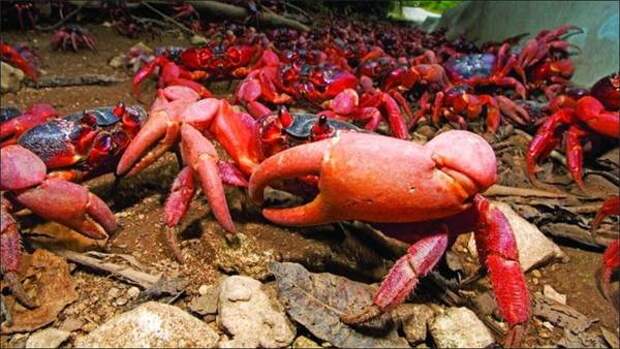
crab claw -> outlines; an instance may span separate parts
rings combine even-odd
[[[467,199],[494,183],[496,176],[496,161],[492,149],[481,137],[466,131],[452,131],[443,133],[424,146],[386,136],[343,132],[330,139],[294,147],[272,156],[259,165],[250,178],[249,189],[250,197],[256,202],[262,202],[264,187],[274,180],[293,178],[309,174],[318,174],[320,193],[313,201],[305,205],[286,209],[263,209],[263,215],[272,222],[285,225],[311,225],[328,223],[341,220],[363,220],[373,222],[411,222],[446,217],[462,211],[468,207]],[[386,180],[386,173],[390,174],[390,181]],[[354,161],[363,158],[371,161]]]
[[[563,124],[570,124],[573,118],[573,112],[569,109],[560,109],[546,120],[540,127],[528,147],[526,154],[527,174],[532,182],[535,182],[536,167],[539,160],[549,155],[554,148],[559,144],[560,140],[556,133],[557,128]]]
[[[598,132],[609,137],[620,138],[620,113],[617,111],[606,111],[604,106],[597,98],[586,96],[579,99],[576,104],[575,111],[575,116],[587,124],[589,127]]]
[[[606,250],[603,255],[603,263],[601,271],[601,275],[600,286],[602,291],[604,295],[608,300],[611,299],[610,294],[610,285],[612,276],[615,271],[620,270],[620,240],[615,240],[610,244]],[[620,304],[615,305],[620,307]]]
[[[60,179],[46,179],[38,186],[16,195],[16,200],[36,214],[46,219],[55,221],[73,229],[88,237],[95,239],[105,239],[111,233],[117,229],[117,222],[112,212],[102,200],[80,185]]]
[[[1,143],[0,146],[4,146],[15,143],[18,137],[26,131],[36,126],[45,122],[49,119],[57,117],[59,115],[52,106],[48,104],[36,104],[32,106],[22,114],[5,121],[0,124],[0,139]]]
[[[186,161],[200,180],[203,191],[207,197],[212,211],[214,215],[222,227],[231,233],[237,231],[230,215],[225,195],[222,180],[219,173],[218,166],[219,159],[217,153],[213,144],[191,125],[185,123],[181,128],[183,154]]]

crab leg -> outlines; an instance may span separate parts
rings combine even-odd
[[[181,127],[182,141],[182,149],[185,160],[200,179],[201,186],[203,191],[207,197],[214,215],[222,227],[229,232],[235,232],[236,230],[230,214],[224,191],[223,184],[218,171],[218,155],[212,143],[208,140],[197,130],[192,126],[186,123]]]
[[[567,166],[571,175],[579,187],[584,190],[585,186],[583,179],[583,152],[582,139],[589,134],[577,125],[571,125],[568,131],[566,141]]]
[[[508,323],[510,328],[505,340],[505,346],[511,347],[520,343],[527,331],[527,325],[530,315],[530,301],[524,276],[520,266],[516,241],[510,226],[505,216],[497,208],[491,208],[487,199],[478,194],[474,198],[475,210],[478,216],[475,236],[480,262],[486,266],[501,315]]]
[[[601,280],[600,286],[603,293],[606,298],[610,300],[610,288],[611,278],[614,271],[620,269],[620,240],[615,240],[610,244],[606,250],[603,255],[603,262]]]
[[[559,144],[560,140],[556,134],[557,128],[564,124],[570,124],[573,118],[573,112],[569,109],[560,109],[546,120],[540,127],[530,144],[526,153],[527,174],[533,181],[536,170],[536,165],[540,159],[545,157]]]
[[[190,167],[186,166],[179,172],[172,185],[171,192],[166,201],[164,207],[164,219],[166,226],[166,235],[168,244],[173,252],[178,262],[183,263],[183,258],[178,246],[176,238],[176,227],[187,211],[196,191],[192,171]]]
[[[575,116],[587,124],[591,128],[601,134],[614,138],[620,138],[620,113],[617,111],[607,111],[602,103],[594,97],[586,96],[579,99],[576,104],[575,111]]]
[[[59,116],[51,105],[47,104],[36,104],[32,106],[22,114],[0,124],[0,141],[2,141],[1,146],[5,146],[9,144],[14,144],[19,136],[31,128],[43,123],[49,119]]]

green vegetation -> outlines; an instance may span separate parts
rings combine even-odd
[[[401,7],[405,6],[414,7],[420,7],[434,13],[441,14],[446,10],[455,7],[462,1],[458,0],[445,0],[437,1],[425,0],[421,1],[407,0],[400,0],[399,2]]]

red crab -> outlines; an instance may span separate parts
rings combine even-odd
[[[14,47],[5,43],[0,43],[1,55],[1,59],[11,65],[16,67],[24,72],[24,74],[33,80],[36,81],[38,77],[38,72],[36,67],[37,63],[37,58],[26,46],[20,46]]]
[[[616,239],[607,248],[603,255],[603,259],[601,283],[601,289],[606,298],[610,300],[610,285],[612,276],[615,271],[620,270],[620,240]],[[592,222],[591,229],[593,235],[601,222],[609,215],[620,215],[620,196],[612,196],[606,199]],[[616,306],[620,306],[620,304],[616,304]]]
[[[261,54],[260,46],[243,44],[227,44],[225,40],[207,47],[169,50],[156,56],[154,60],[144,66],[134,77],[132,86],[134,95],[138,96],[141,83],[158,68],[160,69],[159,86],[161,88],[172,85],[180,85],[192,88],[203,97],[210,97],[211,93],[202,85],[195,81],[209,79],[238,78],[245,77],[253,65]]]
[[[566,145],[567,166],[571,175],[580,188],[584,189],[583,177],[583,149],[582,142],[591,132],[614,138],[620,138],[620,116],[619,112],[620,106],[620,75],[616,73],[600,79],[590,90],[590,96],[585,96],[575,100],[566,96],[560,96],[561,103],[555,100],[549,103],[559,109],[542,124],[530,144],[526,154],[527,171],[533,181],[536,170],[536,165],[539,160],[547,156],[561,141],[562,133],[566,132],[565,147]]]
[[[87,48],[91,50],[96,50],[95,45],[95,38],[85,29],[77,25],[69,24],[59,28],[59,29],[55,31],[51,39],[52,48],[56,50],[66,50],[69,48],[76,52],[83,47]]]
[[[249,195],[257,203],[263,202],[263,189],[273,181],[311,174],[318,175],[319,194],[310,202],[302,206],[289,208],[265,208],[262,215],[276,224],[301,226],[325,224],[343,220],[362,220],[378,224],[388,235],[412,244],[405,255],[396,262],[375,294],[372,305],[359,314],[343,317],[344,321],[350,324],[363,322],[396,307],[413,291],[419,279],[432,270],[458,234],[474,230],[482,264],[488,268],[500,311],[511,327],[506,339],[507,345],[518,345],[524,334],[531,314],[529,296],[524,277],[519,262],[516,243],[510,227],[504,215],[479,194],[496,182],[496,160],[492,148],[478,135],[465,131],[449,131],[439,135],[424,145],[378,135],[342,132],[329,139],[302,145],[282,151],[265,160],[256,168],[249,181]]]
[[[0,116],[0,146],[3,146],[15,143],[21,134],[34,127],[45,122],[50,119],[58,117],[56,110],[50,104],[35,104],[23,113],[14,108],[2,108],[2,112]]]
[[[2,256],[0,268],[14,295],[26,306],[33,307],[34,303],[26,296],[17,277],[21,256],[21,241],[18,224],[12,216],[14,209],[24,207],[41,217],[58,222],[94,239],[104,239],[118,227],[114,215],[103,201],[83,187],[69,181],[79,181],[111,171],[131,139],[137,132],[145,115],[141,109],[125,108],[122,104],[114,108],[99,108],[47,121],[30,129],[19,137],[16,144],[1,147],[0,178],[1,201],[0,250]]]
[[[175,241],[175,228],[184,216],[195,193],[194,177],[198,179],[209,202],[215,217],[223,228],[230,232],[235,232],[235,227],[229,212],[223,189],[223,184],[243,187],[247,185],[247,179],[255,167],[264,157],[287,147],[290,137],[318,139],[330,134],[335,129],[343,127],[340,123],[334,121],[317,123],[315,128],[311,121],[294,118],[285,111],[256,120],[247,114],[237,111],[226,101],[213,98],[200,99],[199,95],[189,88],[181,86],[171,86],[159,91],[158,96],[152,107],[148,121],[129,146],[120,161],[116,171],[117,175],[134,175],[152,163],[169,149],[180,143],[183,160],[187,166],[182,169],[173,183],[172,192],[165,204],[165,218],[167,239],[178,261],[183,260]],[[220,160],[211,140],[217,140],[232,159],[232,163]],[[289,138],[284,132],[288,132]]]

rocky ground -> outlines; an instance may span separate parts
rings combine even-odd
[[[409,301],[394,311],[391,324],[377,324],[372,330],[355,330],[341,323],[338,316],[370,303],[371,294],[403,246],[376,243],[377,233],[358,223],[299,230],[268,225],[239,189],[229,189],[227,195],[239,233],[237,239],[228,239],[214,220],[203,197],[195,200],[178,236],[186,263],[178,264],[167,249],[162,230],[162,204],[177,168],[173,156],[167,156],[137,177],[123,181],[117,190],[112,191],[110,174],[86,183],[93,191],[105,199],[116,214],[123,228],[104,245],[84,238],[60,226],[30,216],[20,217],[28,252],[24,265],[24,284],[29,293],[39,300],[40,308],[30,311],[17,304],[7,292],[3,294],[14,317],[14,326],[2,325],[1,347],[173,346],[228,347],[355,347],[484,347],[500,339],[507,326],[499,322],[487,278],[448,292],[440,280],[456,281],[455,275],[471,276],[477,267],[475,247],[469,235],[464,236],[454,245],[438,275],[425,278]],[[586,176],[589,196],[585,198],[573,189],[560,167],[548,163],[545,174],[564,193],[562,197],[549,196],[549,191],[530,193],[497,191],[488,195],[511,217],[511,223],[519,238],[520,253],[534,305],[532,321],[525,339],[525,346],[618,347],[618,314],[595,288],[602,248],[618,229],[617,220],[609,220],[590,248],[584,248],[589,223],[602,198],[618,190],[600,176]],[[12,105],[24,108],[33,103],[48,102],[64,113],[125,101],[129,104],[138,102],[130,95],[130,74],[107,63],[141,40],[122,37],[106,26],[87,26],[97,40],[97,51],[55,52],[49,48],[49,33],[3,32],[6,42],[25,42],[36,49],[42,60],[43,75],[71,77],[94,73],[117,77],[121,82],[106,86],[87,86],[56,88],[25,88],[2,96],[2,106]],[[501,185],[526,188],[531,186],[522,173],[526,137],[508,128],[499,139],[492,140],[500,158]],[[158,39],[141,38],[147,46],[189,45],[186,39],[167,33]],[[227,83],[210,88],[231,91]],[[152,82],[144,96],[153,95]],[[100,251],[87,254],[68,251]],[[419,130],[420,139],[429,130]],[[41,248],[57,250],[56,255]]]

